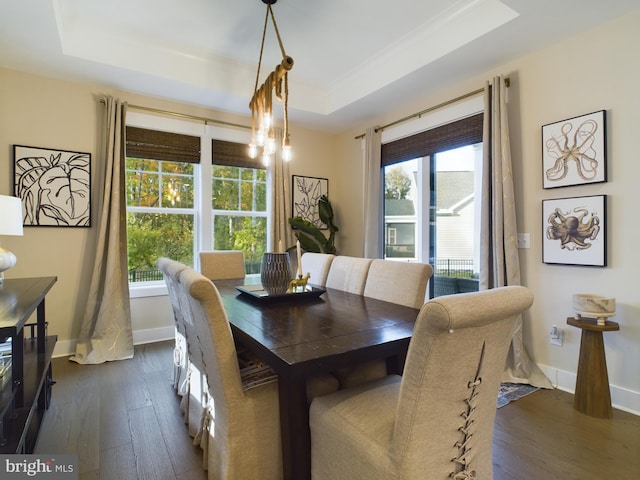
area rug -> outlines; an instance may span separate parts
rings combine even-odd
[[[506,382],[501,384],[498,396],[497,408],[501,408],[511,402],[517,400],[538,390],[540,388],[527,384],[508,383]]]

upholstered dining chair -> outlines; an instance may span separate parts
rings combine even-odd
[[[439,297],[428,301],[420,311],[410,343],[403,376],[391,376],[313,399],[310,411],[310,423],[312,446],[312,480],[349,480],[357,478],[371,480],[492,479],[492,440],[498,391],[517,317],[532,305],[533,298],[528,288],[517,286],[510,286],[478,292]]]
[[[323,287],[325,286],[331,263],[336,255],[323,253],[306,252],[301,255],[302,270],[302,274],[310,273],[309,283],[318,286]]]
[[[388,302],[420,309],[424,303],[427,291],[427,284],[433,272],[431,265],[422,263],[374,259],[371,263],[368,271],[364,288],[364,296],[374,298]],[[340,383],[341,389],[378,378],[384,377],[387,373],[387,366],[385,360],[374,360],[333,372]]]
[[[200,444],[204,451],[203,460],[210,480],[238,480],[251,479],[278,480],[282,478],[282,465],[277,377],[264,371],[262,375],[251,374],[244,377],[240,367],[231,329],[218,291],[213,282],[189,267],[180,274],[179,283],[188,301],[199,349],[191,353],[202,366],[208,391],[202,421],[203,428],[199,436],[194,441]]]
[[[227,251],[205,251],[199,252],[200,268],[200,272],[207,278],[214,280],[241,279],[245,277],[245,269],[244,252],[237,250],[231,250]]]
[[[178,276],[188,266],[172,260],[168,258],[163,257],[157,259],[156,264],[158,268],[162,273],[168,293],[169,300],[172,308],[174,323],[174,367],[172,377],[172,384],[176,390],[181,395],[185,395],[186,381],[188,371],[188,351],[187,346],[185,324],[179,298],[179,293]]]
[[[424,263],[391,261],[392,260],[374,259],[369,268],[365,283],[364,296],[419,309],[425,303],[427,283],[433,272],[432,266]]]
[[[198,437],[202,430],[202,419],[207,396],[207,388],[204,378],[204,366],[201,361],[201,357],[198,353],[199,346],[192,313],[187,297],[180,284],[180,275],[189,268],[185,265],[169,258],[159,258],[156,263],[163,274],[174,314],[176,329],[176,342],[174,348],[174,366],[176,362],[176,356],[187,356],[180,359],[181,365],[178,392],[181,397],[180,405],[189,434],[193,437]]]
[[[367,258],[364,258],[339,255],[335,257],[331,263],[325,286],[328,288],[332,288],[361,295],[363,294],[368,271],[372,260]]]

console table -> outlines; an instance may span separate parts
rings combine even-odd
[[[12,360],[11,380],[0,388],[0,453],[33,453],[41,422],[45,411],[49,406],[52,382],[51,359],[57,336],[46,336],[45,297],[57,280],[57,277],[36,277],[38,278],[5,279],[0,288],[0,342],[4,343],[11,339]],[[36,322],[30,324],[26,322],[36,313]],[[28,333],[25,337],[25,327]]]
[[[598,325],[595,319],[568,317],[567,324],[582,329],[574,402],[574,409],[587,415],[599,418],[610,418],[612,414],[611,400],[602,332],[619,330],[619,323],[606,320],[605,325]]]

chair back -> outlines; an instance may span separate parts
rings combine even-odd
[[[202,371],[206,378],[208,387],[212,392],[216,400],[216,416],[218,421],[219,406],[224,411],[230,400],[240,398],[243,392],[235,345],[229,323],[218,290],[210,279],[192,269],[188,268],[181,273],[179,281],[182,289],[186,296],[193,322],[192,327],[198,342],[198,350],[191,353],[202,367]]]
[[[193,316],[189,303],[188,297],[181,284],[181,276],[190,268],[180,262],[166,258],[159,258],[156,263],[158,267],[162,272],[166,284],[176,323],[174,354],[174,373],[172,382],[178,393],[182,397],[181,406],[190,435],[194,437],[201,435],[202,429],[202,417],[206,407],[206,400],[208,387],[204,381],[204,367]]]
[[[163,278],[167,287],[168,294],[172,309],[177,330],[184,335],[184,320],[182,310],[180,303],[178,278],[181,272],[188,268],[186,265],[168,258],[162,257],[157,259],[156,264],[158,268],[163,274]]]
[[[200,265],[200,271],[207,279],[215,280],[241,279],[245,277],[245,271],[244,252],[237,250],[232,250],[228,251],[204,251],[199,253]]]
[[[331,254],[308,252],[302,253],[302,274],[310,273],[309,283],[315,285],[323,287],[325,286],[330,267],[335,256],[336,255]]]
[[[372,260],[367,258],[344,256],[339,255],[334,258],[330,266],[325,287],[327,287],[361,295],[363,294],[366,280],[370,265]]]
[[[179,280],[181,289],[187,297],[199,348],[193,355],[198,357],[205,378],[203,382],[207,387],[207,400],[202,422],[204,428],[199,443],[205,451],[205,464],[209,471],[209,478],[230,479],[250,478],[258,472],[264,480],[274,480],[282,478],[281,442],[280,438],[277,382],[273,381],[248,389],[243,388],[237,353],[231,328],[218,290],[211,280],[189,267],[181,273]]]
[[[364,296],[370,297],[414,308],[421,308],[425,301],[427,283],[433,272],[431,265],[422,263],[414,263],[375,259],[371,264],[367,276],[364,291]]]
[[[516,322],[522,312],[530,307],[534,299],[528,288],[518,286],[509,286],[484,291],[439,297],[429,301],[421,308],[410,344],[401,383],[390,455],[399,463],[399,478],[412,478],[408,472],[429,472],[429,478],[448,478],[452,470],[462,478],[492,478],[492,440],[498,392]],[[463,476],[475,470],[475,477]]]

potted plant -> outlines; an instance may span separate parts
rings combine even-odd
[[[300,217],[289,218],[289,223],[295,230],[295,236],[300,242],[301,248],[308,252],[336,254],[335,241],[335,234],[339,231],[338,227],[334,224],[334,213],[330,201],[326,195],[322,195],[318,201],[318,212],[321,222],[328,227],[329,233],[328,237],[314,224]]]

